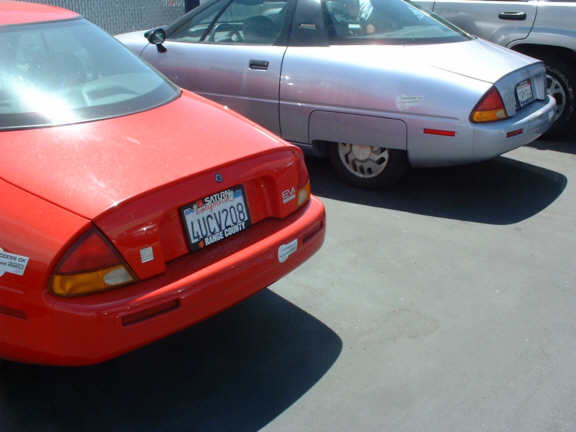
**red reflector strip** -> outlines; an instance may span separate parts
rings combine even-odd
[[[27,319],[27,316],[25,312],[0,305],[0,314],[2,314],[10,316],[16,318],[23,319],[23,320]]]
[[[174,310],[180,306],[180,300],[176,299],[138,312],[131,314],[122,317],[122,324],[125,326],[131,325],[140,322],[157,316],[168,312]]]
[[[314,236],[322,230],[323,226],[323,222],[320,222],[312,228],[304,237],[302,241],[302,244],[304,244],[311,240]]]
[[[507,133],[507,137],[512,137],[523,133],[523,129],[516,129],[518,130],[511,131]]]
[[[429,129],[425,128],[424,131],[425,134],[439,135],[442,136],[455,136],[455,131],[443,130],[433,129]]]

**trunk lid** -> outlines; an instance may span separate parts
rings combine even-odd
[[[164,106],[141,113],[112,119],[58,127],[0,132],[0,177],[23,189],[84,217],[92,219],[134,197],[201,172],[259,153],[288,146],[283,141],[254,124],[214,103],[198,96],[186,92],[182,97]]]
[[[546,89],[545,66],[541,61],[513,51],[482,39],[474,39],[465,42],[442,44],[405,46],[405,50],[409,57],[425,63],[431,67],[492,84],[497,88],[501,96],[509,116],[513,116],[520,110],[537,100],[544,100],[546,96]]]
[[[164,272],[167,263],[200,248],[191,246],[193,241],[186,225],[184,213],[186,208],[201,207],[208,201],[229,191],[241,190],[249,217],[244,229],[253,233],[258,222],[271,218],[283,218],[297,209],[296,199],[286,200],[282,198],[286,190],[297,189],[301,180],[299,168],[301,152],[298,148],[287,146],[268,151],[254,154],[234,163],[215,166],[139,196],[96,218],[95,223],[111,241],[140,279],[145,279]],[[217,259],[231,252],[226,248],[207,248],[201,250]],[[237,231],[232,231],[215,240],[221,240],[234,235]],[[195,224],[196,231],[200,232],[207,229]],[[221,219],[220,224],[227,223]]]
[[[140,279],[164,272],[167,262],[189,252],[180,212],[182,207],[215,193],[237,186],[242,186],[252,225],[271,216],[281,218],[296,210],[296,199],[283,203],[282,191],[298,188],[301,175],[301,151],[240,116],[198,96],[187,93],[168,105],[142,113],[114,119],[69,126],[0,133],[0,144],[3,156],[0,162],[0,176],[8,182],[93,221],[112,242]]]
[[[512,51],[508,49],[481,39],[474,39],[464,42],[423,45],[411,45],[405,46],[405,54],[412,59],[417,59],[418,63],[424,63],[436,68],[478,80],[494,84],[503,77],[517,70],[539,62],[539,60]]]

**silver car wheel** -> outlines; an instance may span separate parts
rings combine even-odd
[[[547,95],[553,96],[556,101],[557,105],[556,120],[560,117],[564,111],[566,107],[566,101],[567,97],[566,92],[560,81],[550,74],[546,74],[546,89]]]
[[[389,151],[385,148],[354,144],[338,143],[338,153],[344,167],[353,175],[362,178],[372,178],[376,177],[386,169],[389,161]]]

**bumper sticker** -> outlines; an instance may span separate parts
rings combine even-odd
[[[405,111],[415,107],[419,107],[423,104],[424,98],[423,96],[412,96],[403,94],[403,95],[396,97],[396,107],[401,111]]]
[[[280,245],[278,249],[278,259],[280,263],[284,263],[289,257],[291,255],[297,251],[298,245],[298,239],[296,239],[286,244]]]
[[[28,265],[29,257],[19,255],[10,253],[4,251],[0,247],[0,277],[7,273],[11,273],[22,277]]]

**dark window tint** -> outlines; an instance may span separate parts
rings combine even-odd
[[[195,43],[200,42],[207,33],[211,25],[228,2],[228,0],[223,1],[218,1],[209,5],[204,9],[193,15],[189,20],[184,22],[171,32],[168,34],[168,39],[172,41]]]
[[[412,44],[454,42],[468,40],[466,34],[449,23],[432,16],[428,13],[402,0],[323,0],[323,6],[327,24],[329,37],[332,43],[347,44],[383,43],[398,44]]]
[[[288,0],[234,0],[226,2],[222,1],[216,2],[194,15],[189,21],[184,23],[169,35],[169,40],[184,42],[199,42],[215,44],[263,44],[270,45],[276,42],[284,29],[287,12]]]

